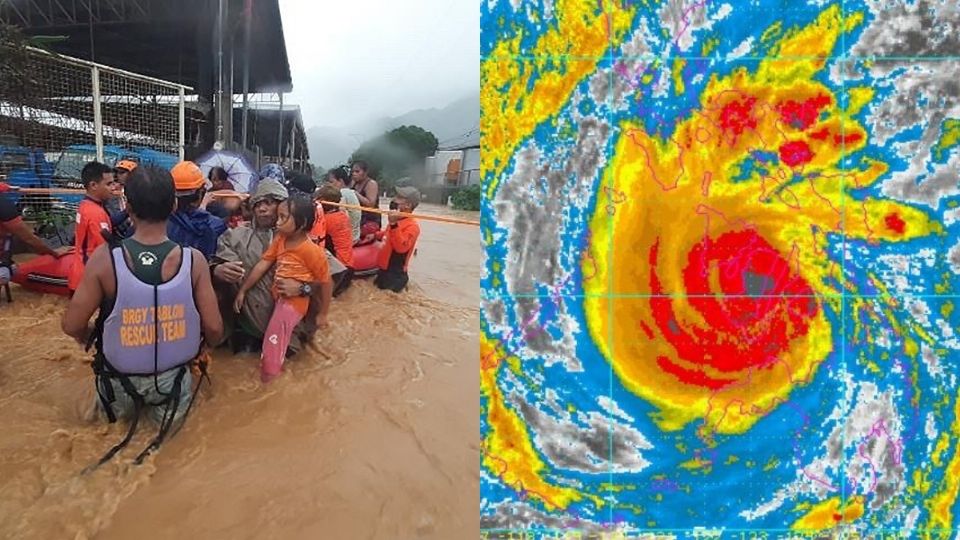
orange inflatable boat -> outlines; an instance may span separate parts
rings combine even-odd
[[[383,242],[375,242],[353,247],[354,277],[363,277],[375,275],[378,269],[378,257],[380,250],[383,246]]]
[[[67,284],[68,277],[72,268],[78,261],[79,255],[72,253],[58,258],[48,255],[38,256],[28,261],[16,265],[11,281],[26,289],[42,293],[55,294],[66,296],[70,296],[70,291]]]

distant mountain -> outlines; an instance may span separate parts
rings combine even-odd
[[[363,142],[391,129],[405,125],[416,125],[431,132],[437,137],[441,147],[448,146],[479,138],[479,120],[480,116],[479,93],[457,100],[442,108],[420,109],[408,112],[398,116],[384,118],[368,123],[342,127],[317,126],[307,129],[306,133],[310,154],[310,161],[316,165],[326,168],[345,163],[353,151]]]
[[[354,128],[339,128],[324,126],[317,126],[305,130],[310,154],[310,162],[324,169],[328,169],[337,165],[345,163],[346,160],[359,144],[349,133],[358,133]],[[367,137],[361,137],[362,141]]]

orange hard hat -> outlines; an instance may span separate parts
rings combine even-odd
[[[190,161],[183,161],[174,166],[171,172],[177,192],[193,192],[205,185],[205,179],[201,170],[196,164]]]
[[[138,165],[135,161],[129,160],[121,160],[116,164],[115,169],[123,169],[129,172],[131,172],[136,169]]]

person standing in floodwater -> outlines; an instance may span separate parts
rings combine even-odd
[[[397,187],[396,194],[389,207],[391,211],[388,215],[389,226],[386,231],[378,232],[373,235],[377,240],[386,239],[379,253],[378,260],[379,269],[374,283],[378,288],[399,292],[406,288],[409,280],[407,270],[411,259],[416,251],[416,244],[420,233],[420,229],[416,219],[408,216],[402,216],[397,213],[412,213],[420,203],[421,197],[419,190],[413,187]]]
[[[379,209],[379,187],[377,182],[368,176],[369,165],[364,161],[358,160],[351,165],[351,174],[353,183],[352,188],[356,193],[361,207]],[[375,233],[381,229],[382,219],[379,213],[363,211],[361,215],[360,230],[360,236],[363,237]]]
[[[71,291],[75,291],[81,282],[85,266],[96,248],[107,242],[102,233],[113,233],[112,221],[105,207],[106,202],[114,196],[116,179],[113,169],[102,163],[91,161],[84,166],[81,172],[81,178],[85,191],[85,197],[79,204],[76,217],[75,240],[75,249],[79,257],[78,261],[73,266],[68,277],[68,286]]]
[[[323,330],[328,326],[327,318],[332,295],[332,285],[326,253],[316,244],[311,241],[308,234],[315,220],[315,210],[312,201],[305,197],[294,196],[287,199],[278,206],[277,235],[244,280],[234,301],[234,312],[240,313],[244,305],[246,292],[253,287],[276,265],[275,280],[288,279],[300,282],[300,294],[296,296],[281,296],[279,284],[275,283],[273,293],[276,302],[262,342],[261,365],[261,380],[268,383],[281,372],[294,329],[308,313],[311,297],[319,291],[319,308],[316,317],[316,327]]]
[[[83,277],[62,319],[62,330],[82,345],[93,343],[96,347],[93,364],[99,405],[111,423],[118,418],[132,416],[131,428],[127,438],[104,456],[99,463],[107,461],[128,442],[136,428],[138,415],[144,407],[160,428],[157,438],[137,457],[138,461],[160,444],[171,426],[186,415],[191,401],[191,365],[200,361],[201,374],[205,372],[201,346],[204,340],[215,343],[221,339],[223,327],[206,260],[200,252],[192,248],[179,246],[167,237],[167,221],[175,209],[175,187],[170,173],[161,169],[138,167],[130,176],[125,189],[130,217],[134,226],[134,236],[97,249],[89,259]],[[89,319],[99,309],[94,329],[89,327]]]
[[[216,251],[218,238],[227,228],[226,223],[201,207],[205,192],[205,180],[199,167],[191,161],[182,161],[172,168],[171,172],[176,190],[177,203],[176,210],[168,221],[168,235],[171,240],[183,246],[197,249],[209,260]]]

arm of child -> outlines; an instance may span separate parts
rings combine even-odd
[[[234,302],[234,311],[240,314],[245,297],[245,293],[257,283],[270,269],[273,265],[275,261],[261,259],[252,269],[242,284]]]

